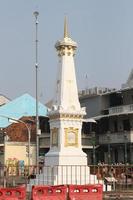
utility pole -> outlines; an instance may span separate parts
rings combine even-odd
[[[39,123],[38,108],[38,17],[39,13],[40,12],[36,11],[33,13],[35,17],[35,29],[36,27],[35,32],[35,62],[36,78],[36,161],[37,173],[39,173],[39,167],[38,169],[39,161]]]

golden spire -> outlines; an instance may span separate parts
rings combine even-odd
[[[68,30],[67,21],[67,17],[65,15],[64,24],[64,38],[68,37]]]

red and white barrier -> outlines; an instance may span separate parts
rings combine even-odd
[[[32,200],[54,200],[52,199],[57,200],[66,200],[67,198],[67,186],[63,185],[55,186],[47,186],[49,185],[43,186],[45,185],[41,186],[41,185],[39,186],[33,186],[32,189]]]
[[[68,186],[69,200],[102,200],[103,198],[103,186],[100,184],[96,184],[92,185],[70,185]]]
[[[26,187],[22,186],[24,187],[20,186],[22,187],[5,188],[0,188],[0,200],[26,200]]]

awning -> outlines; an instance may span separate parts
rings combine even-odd
[[[94,120],[96,119],[90,118],[86,118],[88,119],[83,119],[83,122],[87,122],[85,123],[89,122],[94,123],[98,123]]]
[[[93,122],[96,123],[96,120],[99,120],[103,118],[109,118],[109,117],[113,117],[113,116],[128,115],[128,114],[133,114],[133,111],[130,111],[130,112],[120,112],[120,113],[107,114],[107,115],[99,115],[91,118],[84,119],[83,122]],[[93,120],[95,120],[93,121]],[[94,121],[95,121],[95,122]]]

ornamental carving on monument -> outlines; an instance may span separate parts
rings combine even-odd
[[[57,119],[66,120],[71,120],[72,119],[76,120],[80,120],[84,117],[82,115],[78,114],[67,114],[63,113],[65,114],[58,114],[52,115],[50,116],[50,120],[59,120]]]
[[[65,145],[66,147],[71,146],[78,147],[78,130],[79,132],[78,128],[68,127],[70,128],[65,128]]]
[[[52,137],[51,145],[54,146],[58,146],[58,128],[55,128],[51,129],[51,137],[52,135],[51,139]]]

